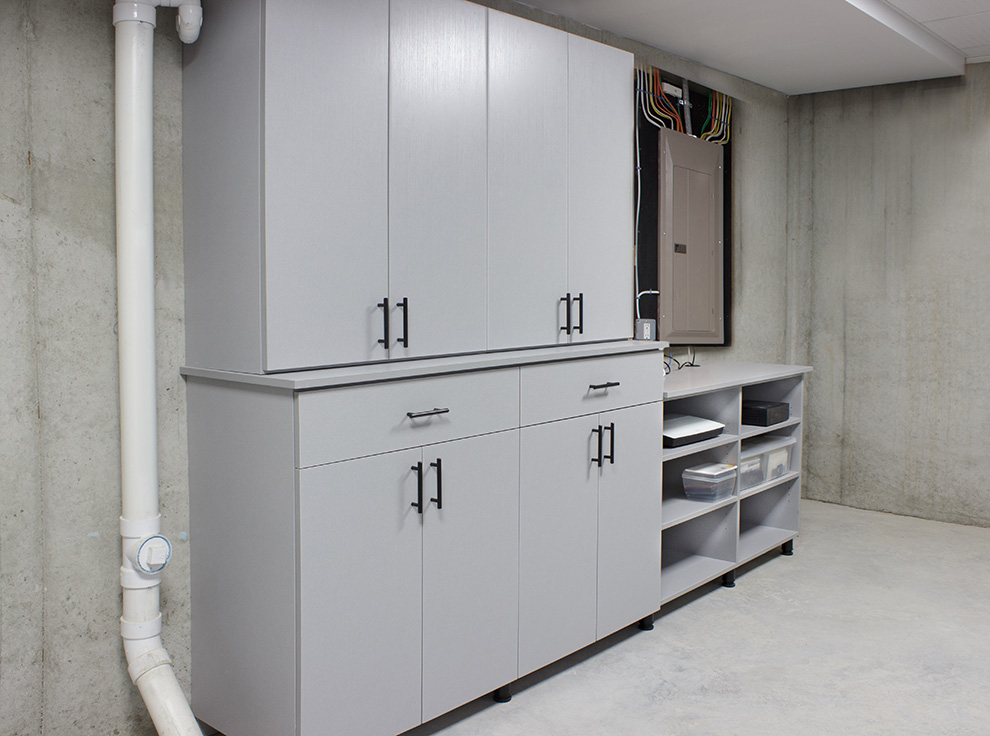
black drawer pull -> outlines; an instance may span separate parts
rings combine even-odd
[[[609,430],[610,440],[610,445],[609,454],[602,456],[603,460],[607,458],[609,460],[610,464],[614,464],[614,453],[615,441],[614,443],[615,436],[614,427],[614,423],[610,423],[608,426],[603,428]]]
[[[398,308],[402,309],[403,313],[403,333],[397,342],[401,342],[403,347],[408,347],[409,323],[409,319],[408,298],[404,298],[397,305]]]
[[[423,463],[421,461],[414,465],[410,468],[417,473],[417,501],[412,503],[411,506],[418,509],[417,510],[419,514],[423,514],[423,496],[424,492],[423,485]]]
[[[435,409],[418,412],[407,412],[407,418],[414,419],[449,413],[449,408],[433,408]]]
[[[431,498],[430,501],[436,504],[438,510],[442,510],[442,459],[438,457],[436,462],[430,463],[430,466],[436,468],[436,483],[437,493],[436,497]]]
[[[390,318],[389,311],[389,301],[388,297],[384,297],[382,302],[378,303],[377,306],[383,309],[384,333],[384,338],[378,340],[378,343],[383,345],[387,350],[389,347],[390,338],[389,331]]]
[[[604,459],[603,452],[603,436],[604,428],[600,425],[597,427],[592,429],[592,433],[596,433],[598,435],[597,442],[597,457],[592,457],[591,461],[597,464],[601,467]]]
[[[589,385],[589,390],[607,390],[607,389],[620,386],[620,382],[615,381],[611,381],[601,384],[595,384]]]
[[[568,336],[572,333],[573,327],[571,310],[572,300],[572,293],[567,293],[565,297],[562,297],[559,301],[566,304],[566,326],[560,328],[560,331],[565,331]]]
[[[583,293],[579,293],[578,297],[573,300],[579,304],[579,312],[578,325],[573,329],[580,334],[583,334],[584,318],[584,310]]]

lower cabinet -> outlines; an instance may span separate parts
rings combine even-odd
[[[301,731],[305,733],[397,734],[516,679],[518,560],[518,430],[514,430],[300,470],[299,475],[300,563],[300,675]]]
[[[660,609],[659,573],[660,475],[661,405],[654,403],[521,428],[520,445],[520,518],[519,675],[530,673]]]

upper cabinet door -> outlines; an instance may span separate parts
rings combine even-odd
[[[486,8],[459,0],[391,0],[389,80],[389,294],[393,304],[390,356],[407,357],[485,350],[486,344],[486,259],[487,159]],[[394,308],[406,298],[406,308]]]
[[[488,76],[488,237],[489,257],[488,348],[497,349],[567,342],[559,318],[563,313],[560,302],[567,289],[567,33],[499,12],[489,11]]]
[[[582,299],[573,308],[573,324],[582,328],[571,333],[573,341],[588,341],[631,337],[633,329],[633,171],[634,137],[633,54],[578,37],[569,35],[568,93],[568,291]]]
[[[263,257],[265,370],[270,371],[385,359],[382,311],[375,306],[387,295],[388,68],[389,0],[325,0],[282,0],[269,4],[265,14],[264,71]]]

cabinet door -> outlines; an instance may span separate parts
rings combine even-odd
[[[265,370],[271,371],[386,358],[385,347],[377,342],[382,335],[382,313],[376,306],[387,293],[387,235],[388,0],[328,1],[283,0],[268,4],[265,17],[264,118],[264,218],[263,281]]]
[[[559,317],[563,314],[560,299],[567,291],[567,33],[501,12],[489,11],[488,138],[489,257],[488,345],[490,349],[553,344],[567,340]]]
[[[299,471],[300,733],[391,735],[421,724],[422,600],[422,518],[410,504],[417,499],[416,474],[411,468],[422,458],[419,448],[317,467]]]
[[[604,427],[615,427],[605,433],[606,453],[614,457],[603,464],[599,485],[598,524],[598,598],[597,637],[601,638],[660,609],[660,542],[662,490],[661,484],[662,425],[661,404],[652,403],[605,413],[599,419]]]
[[[424,509],[423,578],[423,720],[428,720],[517,679],[518,611],[518,475],[519,433],[515,430],[424,447],[426,498],[440,498],[442,509],[433,501]]]
[[[583,333],[572,333],[572,341],[585,341],[631,337],[633,326],[633,168],[634,141],[633,58],[631,54],[584,38],[569,35],[568,129],[568,290],[575,295],[583,294]],[[578,322],[576,305],[573,321]]]
[[[389,292],[393,307],[390,356],[407,357],[485,350],[486,344],[486,218],[487,214],[486,49],[486,8],[459,0],[391,0],[389,87]],[[408,317],[407,347],[401,344],[403,316]],[[408,298],[408,314],[394,306]]]
[[[590,461],[597,456],[597,415],[527,427],[521,429],[520,456],[520,512],[519,675],[525,675],[593,642],[596,634],[597,517],[598,511],[598,466]]]

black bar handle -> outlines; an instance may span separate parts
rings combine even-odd
[[[408,315],[409,311],[408,306],[408,298],[404,297],[397,305],[398,308],[402,309],[403,313],[403,333],[397,342],[401,342],[403,347],[408,347],[409,321]]]
[[[384,335],[383,339],[379,339],[377,343],[384,345],[387,350],[390,342],[389,329],[390,322],[389,315],[389,300],[387,296],[376,306],[383,309],[383,315]]]
[[[583,334],[584,309],[583,306],[583,293],[579,293],[579,295],[573,300],[579,304],[579,312],[578,325],[574,328],[578,333]]]
[[[433,408],[435,409],[418,412],[407,412],[407,418],[414,419],[449,413],[450,409],[448,408]]]
[[[430,499],[430,501],[436,504],[438,510],[442,510],[442,459],[438,457],[435,463],[430,463],[430,466],[436,468],[436,485],[437,493],[436,497]]]
[[[607,458],[609,460],[610,464],[614,464],[614,451],[615,441],[614,422],[603,429],[609,430],[610,440],[610,447],[608,455],[603,456],[603,459]]]
[[[611,381],[601,384],[593,384],[589,385],[589,390],[607,390],[607,389],[620,386],[620,382],[616,381]]]
[[[565,331],[569,336],[572,332],[572,316],[571,312],[572,298],[572,293],[567,293],[565,297],[562,297],[559,301],[562,303],[566,303],[566,326],[560,328],[561,331]]]
[[[418,514],[423,514],[423,497],[424,493],[423,484],[423,464],[421,460],[415,465],[411,466],[411,469],[417,472],[417,501],[412,503],[411,506],[417,508]]]
[[[597,445],[598,443],[597,456],[592,458],[592,462],[601,466],[604,460],[603,451],[603,428],[600,424],[597,428],[592,429],[592,432],[598,434]]]

